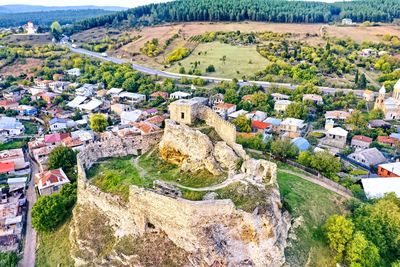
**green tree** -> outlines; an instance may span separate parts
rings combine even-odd
[[[382,119],[384,119],[384,112],[380,109],[375,109],[371,110],[368,116],[369,120]]]
[[[208,67],[207,65],[206,72],[215,72],[215,68],[214,65],[209,65]]]
[[[310,166],[321,173],[323,175],[331,179],[336,180],[337,178],[337,174],[340,170],[341,167],[340,160],[331,154],[327,151],[322,151],[314,154],[311,158]]]
[[[355,232],[351,241],[347,244],[345,252],[345,261],[348,266],[352,267],[352,266],[375,267],[380,266],[380,257],[378,248],[374,244],[367,240],[362,232],[358,231]]]
[[[51,34],[57,41],[61,39],[62,34],[62,30],[61,26],[58,21],[55,21],[51,24],[50,29]]]
[[[271,144],[271,152],[276,156],[280,157],[284,159],[289,158],[293,158],[297,155],[298,151],[298,149],[291,143],[290,139],[286,138],[282,139],[278,139],[274,140]]]
[[[108,126],[108,122],[106,116],[102,114],[98,113],[99,114],[94,114],[90,116],[89,121],[89,125],[92,130],[96,132],[101,132],[105,131],[106,127]]]
[[[39,231],[50,231],[55,230],[58,226],[62,224],[68,216],[68,212],[64,198],[59,194],[58,193],[47,196],[40,197],[34,205],[32,209],[32,224],[35,229]]]
[[[20,258],[15,252],[0,252],[0,266],[9,267],[17,267],[19,262]]]
[[[326,237],[328,241],[329,246],[335,253],[337,262],[343,262],[345,250],[348,243],[351,239],[353,234],[354,229],[354,225],[351,221],[340,215],[334,215],[329,218],[324,226]]]
[[[308,167],[311,165],[312,156],[311,152],[307,151],[302,151],[298,156],[297,161],[302,165]]]
[[[348,117],[348,118],[346,122],[354,127],[352,128],[354,129],[358,129],[363,130],[366,128],[368,123],[364,116],[360,111],[356,110]]]
[[[367,85],[368,82],[366,77],[365,74],[362,74],[359,80],[358,84],[358,88],[363,89],[364,89],[368,86]]]
[[[54,148],[49,155],[48,162],[48,168],[51,169],[55,169],[62,168],[63,170],[71,181],[74,181],[76,176],[75,171],[75,167],[77,162],[76,153],[75,151],[68,147],[63,146],[59,146],[55,148]]]
[[[251,132],[251,124],[250,120],[245,116],[247,115],[242,114],[233,120],[232,123],[238,128],[240,132]]]
[[[233,89],[227,89],[224,96],[224,102],[233,104],[237,104],[239,99],[238,93]]]
[[[299,119],[306,119],[308,114],[308,109],[306,105],[304,103],[300,102],[292,102],[287,108],[285,112],[285,116]]]

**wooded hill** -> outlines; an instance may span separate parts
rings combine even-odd
[[[354,0],[350,2],[332,3],[279,0],[175,0],[177,1],[157,4],[152,4],[135,8],[109,15],[84,20],[77,23],[67,29],[68,34],[100,26],[120,26],[124,24],[127,26],[148,25],[152,25],[164,22],[214,21],[242,21],[247,20],[256,21],[290,23],[325,23],[344,18],[350,18],[357,22],[369,21],[376,22],[391,22],[395,19],[400,18],[400,0]]]

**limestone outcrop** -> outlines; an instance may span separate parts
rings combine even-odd
[[[258,160],[251,158],[244,161],[241,167],[241,171],[246,174],[253,178],[253,180],[257,183],[261,184],[270,185],[276,184],[276,175],[277,171],[276,164],[270,162],[265,160]]]
[[[214,156],[217,161],[221,166],[221,167],[225,169],[232,170],[236,168],[238,163],[239,163],[240,159],[236,154],[232,148],[226,144],[227,143],[222,141],[216,143],[214,149]]]

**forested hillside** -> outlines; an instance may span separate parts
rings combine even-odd
[[[400,0],[356,0],[348,2],[335,3],[331,4],[320,2],[290,1],[286,0],[178,0],[172,2],[157,4],[153,4],[135,8],[109,15],[82,21],[69,28],[69,32],[75,32],[99,26],[111,25],[116,26],[124,23],[128,26],[145,25],[151,25],[163,22],[208,21],[241,21],[246,20],[272,22],[297,23],[324,23],[345,18],[351,18],[358,23],[367,20],[377,22],[391,22],[395,19],[400,17]]]
[[[87,9],[85,10],[57,10],[53,11],[33,12],[22,13],[6,14],[0,14],[0,27],[16,27],[21,26],[25,24],[29,21],[32,21],[36,25],[44,27],[48,27],[53,21],[57,20],[61,25],[70,24],[79,21],[95,17],[112,14],[115,12],[99,9]]]

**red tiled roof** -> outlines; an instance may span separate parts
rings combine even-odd
[[[4,106],[2,107],[6,106],[19,104],[16,102],[18,101],[13,100],[0,100],[0,106]]]
[[[154,124],[158,124],[162,123],[165,119],[165,117],[161,115],[157,115],[159,116],[155,116],[147,119],[146,122],[148,122]]]
[[[150,95],[151,97],[155,98],[159,96],[163,98],[168,98],[169,94],[166,92],[155,92]]]
[[[395,144],[398,140],[395,138],[388,136],[378,136],[377,139],[378,142],[390,144]]]
[[[146,122],[140,122],[136,123],[131,123],[132,126],[136,127],[141,130],[144,134],[146,134],[160,130],[156,125]]]
[[[61,182],[67,179],[67,178],[63,173],[61,169],[57,169],[53,170],[50,170],[45,172],[39,173],[36,177],[35,182],[37,186],[40,183],[41,186],[46,186],[44,185],[52,184],[56,183]]]
[[[56,143],[60,142],[64,139],[70,136],[70,134],[68,133],[56,133],[52,134],[48,134],[44,136],[45,143]]]
[[[360,135],[355,135],[353,138],[353,140],[357,140],[370,143],[374,140],[373,139],[366,136]]]
[[[69,136],[68,137],[62,140],[62,142],[63,142],[65,146],[70,147],[74,147],[78,146],[83,145],[83,143],[79,138],[75,138],[75,139]]]
[[[263,130],[267,128],[272,124],[268,123],[267,123],[259,121],[254,120],[253,122],[252,120],[252,128],[260,129],[264,129]]]
[[[14,171],[15,169],[15,163],[13,162],[0,162],[0,174],[7,173],[11,171]]]

